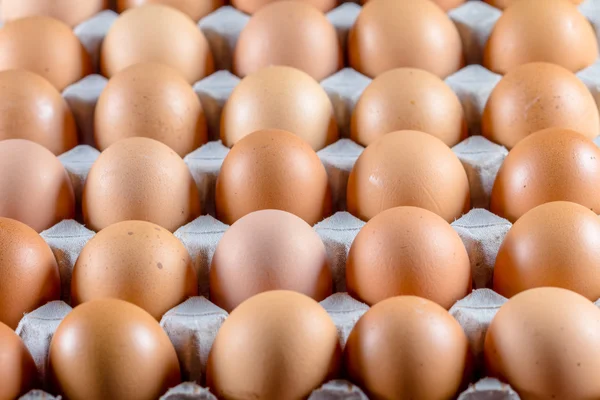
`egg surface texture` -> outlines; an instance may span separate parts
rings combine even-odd
[[[116,0],[116,7],[118,12],[123,12],[127,9],[142,6],[146,4],[161,4],[173,7],[184,13],[196,22],[225,4],[223,0]]]
[[[1,4],[1,10],[2,20],[5,22],[26,17],[41,15],[51,17],[61,21],[72,27],[77,25],[94,16],[94,15],[107,8],[107,0],[55,0],[51,1],[45,0],[3,0]]]
[[[0,400],[14,400],[32,389],[36,381],[37,370],[31,355],[19,336],[7,325],[0,323],[0,364]]]

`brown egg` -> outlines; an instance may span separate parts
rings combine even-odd
[[[504,9],[510,5],[514,3],[518,0],[483,0],[487,3],[495,7],[502,9]],[[579,4],[583,2],[585,0],[569,0],[574,4]]]
[[[144,309],[158,320],[172,308],[198,293],[198,283],[191,259],[183,244],[170,232],[154,224],[143,221],[124,221],[109,226],[99,232],[86,244],[78,258],[73,271],[71,291],[73,306],[99,298],[116,298],[130,302]]]
[[[89,302],[79,306],[69,313],[59,326],[50,344],[48,370],[57,391],[66,399],[77,399],[150,400],[159,398],[171,387],[175,386],[181,382],[180,369],[176,353],[168,337],[156,320],[142,309],[125,301],[114,299],[104,299]]]
[[[164,144],[149,138],[135,137],[117,142],[105,150],[94,163],[88,175],[83,191],[82,205],[84,220],[90,229],[98,231],[114,223],[129,220],[138,220],[152,222],[172,232],[200,215],[200,201],[196,185],[186,164],[176,153]]]
[[[325,169],[317,155],[306,142],[289,132],[278,130],[262,130],[247,136],[238,142],[225,158],[216,183],[216,208],[219,219],[227,224],[232,224],[240,218],[254,211],[266,209],[276,209],[286,211],[296,215],[312,226],[331,214],[331,194]]]
[[[119,140],[129,137],[140,136],[155,139],[169,146],[182,157],[195,150],[207,141],[207,127],[204,112],[198,97],[188,82],[175,70],[165,65],[150,63],[139,63],[122,70],[111,78],[102,93],[95,109],[94,119],[95,129],[94,133],[95,141],[99,149],[103,150]]]
[[[55,155],[59,155],[75,147],[78,142],[76,125],[71,111],[66,102],[54,86],[40,76],[25,70],[0,71],[0,140],[11,139],[26,139],[38,143],[52,151]]]
[[[423,208],[438,214],[448,222],[452,222],[470,209],[470,190],[466,173],[459,159],[442,141],[426,133],[415,131],[398,131],[384,135],[368,146],[358,159],[350,173],[347,189],[347,210],[357,217],[367,221],[386,209],[401,206],[411,206]]]
[[[401,130],[417,130],[431,134],[440,139],[448,146],[454,146],[467,137],[467,126],[463,109],[459,99],[453,91],[441,79],[427,71],[409,68],[401,68],[388,71],[375,78],[362,94],[353,112],[351,123],[351,139],[362,145],[367,146],[385,134],[391,132]]]
[[[264,67],[272,65],[284,65],[300,69],[319,81],[333,74],[342,67],[342,51],[335,28],[322,12],[311,5],[300,1],[280,0],[267,5],[254,14],[239,36],[234,54],[233,67],[235,74],[241,77],[248,75]]]
[[[401,67],[410,67],[427,70],[442,78],[444,78],[460,69],[463,64],[462,43],[456,27],[443,10],[428,0],[397,1],[393,0],[371,0],[364,6],[349,33],[348,44],[349,66],[370,77],[375,77],[388,70]]]
[[[294,68],[282,66],[273,66],[260,69],[243,79],[234,89],[223,110],[221,128],[221,139],[226,146],[230,147],[249,134],[262,129],[280,129],[290,131],[308,142],[315,152],[338,140],[338,131],[331,102],[325,90],[309,75]]]
[[[447,11],[456,8],[460,6],[466,2],[466,0],[433,0],[434,4],[435,3],[439,6],[445,11]]]
[[[89,56],[69,26],[53,18],[42,16],[33,16],[9,22],[0,29],[0,71],[14,69],[25,69],[38,74],[45,78],[60,91],[91,73],[91,66]]]
[[[537,132],[524,139],[508,154],[499,171],[492,190],[490,209],[493,213],[514,222],[531,209],[542,204],[555,201],[568,201],[578,203],[590,209],[596,213],[600,213],[600,149],[589,139],[573,131],[555,128]]]
[[[592,95],[584,84],[571,72],[557,65],[546,63],[529,63],[515,68],[504,77],[493,90],[484,109],[482,120],[482,133],[485,137],[510,149],[529,134],[543,129],[556,127],[574,130],[594,139],[600,132],[600,119],[597,106]]]
[[[49,302],[60,298],[60,278],[58,266],[52,251],[39,234],[25,224],[12,219],[0,217],[0,277],[0,322],[15,330],[24,314],[31,312]],[[0,394],[2,391],[2,385],[0,385]]]
[[[77,25],[92,17],[97,13],[107,8],[107,0],[55,0],[51,1],[45,0],[1,0],[2,20],[5,22],[25,17],[41,15],[51,17],[61,21],[72,27]]]
[[[27,140],[17,139],[0,141],[0,199],[0,216],[14,219],[23,222],[39,232],[46,230],[62,220],[75,218],[75,198],[73,188],[68,174],[57,157],[45,148],[38,144]]]
[[[37,370],[31,355],[19,336],[11,329],[0,322],[0,360],[3,360],[0,364],[0,399],[5,400],[11,400],[16,399],[27,392],[32,389],[36,381]]]
[[[121,13],[130,8],[138,7],[147,4],[164,4],[175,8],[186,14],[195,21],[197,21],[211,13],[220,7],[224,5],[224,0],[116,0],[116,5],[117,11]]]
[[[154,62],[166,64],[178,70],[189,83],[194,83],[211,74],[214,70],[213,58],[206,38],[191,18],[180,11],[168,6],[156,4],[150,4],[126,11],[117,19],[108,32],[103,42],[101,50],[101,71],[105,76],[110,77],[129,66],[142,62]]]
[[[207,386],[221,399],[277,399],[281,400],[306,398],[326,381],[336,376],[340,363],[341,350],[336,328],[326,311],[315,301],[304,295],[289,291],[270,291],[255,296],[247,300],[232,312],[218,332],[208,357],[207,374]]]
[[[593,64],[598,57],[598,42],[594,31],[589,21],[581,14],[576,6],[567,0],[519,0],[506,9],[495,25],[484,50],[483,65],[494,72],[504,74],[516,66],[532,62],[547,62],[560,65],[574,72],[581,70]]]
[[[600,397],[600,381],[596,378],[600,373],[600,310],[591,302],[582,296],[562,288],[537,288],[520,293],[512,298],[500,308],[487,331],[485,341],[484,352],[488,373],[499,378],[508,383],[515,389],[523,400],[540,399],[591,399]]]
[[[225,233],[219,242],[213,257],[210,272],[210,298],[212,302],[229,312],[247,299],[259,293],[271,290],[292,290],[306,295],[317,301],[322,301],[332,293],[332,277],[324,244],[313,228],[300,218],[288,212],[277,210],[260,210],[246,215],[234,223]]]
[[[437,304],[422,298],[411,296],[402,296],[388,299],[372,307],[359,320],[353,329],[348,339],[344,354],[345,365],[351,379],[365,390],[371,399],[454,399],[470,369],[471,355],[467,338],[458,322],[445,310]]]
[[[271,3],[280,0],[231,0],[231,4],[236,8],[248,14],[254,14],[263,7]],[[304,2],[313,6],[323,13],[330,11],[338,5],[338,0],[301,0]]]

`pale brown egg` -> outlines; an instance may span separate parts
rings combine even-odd
[[[0,322],[0,361],[0,396],[0,400],[13,400],[18,398],[33,388],[37,380],[36,376],[37,370],[31,355],[19,336],[10,328]]]
[[[224,5],[224,0],[116,0],[116,10],[121,13],[130,8],[138,7],[147,4],[161,4],[170,6],[179,10],[186,14],[195,21],[197,21],[211,13],[220,7]]]
[[[15,219],[28,225],[38,232],[48,229],[62,220],[75,218],[75,198],[73,188],[68,174],[57,157],[47,149],[37,143],[21,139],[11,139],[0,141],[0,198],[0,216]]]
[[[408,68],[401,68],[388,71],[375,78],[363,92],[353,111],[351,122],[351,139],[366,147],[384,134],[400,130],[416,130],[431,134],[440,139],[448,146],[454,146],[467,137],[468,132],[464,112],[459,99],[447,84],[435,75],[423,70]]]
[[[271,66],[259,70],[247,76],[236,86],[223,109],[221,127],[221,140],[226,146],[230,147],[249,134],[262,129],[282,129],[293,133],[308,142],[315,152],[338,140],[338,131],[331,102],[325,90],[309,75],[297,69],[283,66]]]
[[[107,8],[108,0],[55,0],[51,1],[45,0],[1,0],[2,20],[5,22],[26,17],[41,15],[51,17],[61,21],[72,27],[81,23],[103,10]]]
[[[115,299],[101,299],[82,304],[71,311],[60,324],[50,343],[48,368],[49,374],[58,393],[68,399],[152,400],[164,395],[167,390],[181,382],[179,362],[175,350],[168,337],[154,318],[142,309],[130,303]]]
[[[280,0],[232,0],[231,3],[234,7],[248,14],[253,14],[265,6],[271,3]],[[323,13],[330,11],[338,5],[338,0],[300,0],[313,6]]]
[[[600,299],[600,219],[594,212],[579,204],[568,202],[551,202],[533,208],[516,221],[504,239],[497,256],[494,271],[493,287],[496,292],[508,298],[528,289],[539,287],[560,287],[574,291],[593,301]]]
[[[517,2],[517,0],[483,0],[487,3],[491,5],[500,9],[504,9],[510,5]],[[579,4],[583,2],[585,0],[569,0],[574,4]]]
[[[272,65],[283,65],[300,69],[319,81],[333,74],[342,67],[342,51],[335,28],[322,12],[311,5],[301,1],[281,0],[267,5],[254,14],[239,36],[234,53],[233,68],[235,74],[244,77],[264,67]]]
[[[456,8],[460,6],[466,2],[466,0],[433,0],[434,4],[435,3],[439,6],[445,11],[447,11]]]
[[[174,68],[180,72],[189,83],[194,83],[214,72],[214,64],[208,41],[192,19],[180,11],[168,6],[157,4],[150,4],[125,11],[115,22],[108,32],[103,42],[100,55],[101,61],[100,65],[103,75],[110,77],[129,66],[142,62],[153,62],[165,64]]]
[[[24,314],[31,312],[49,302],[60,298],[61,283],[58,266],[51,249],[38,233],[26,225],[13,219],[0,217],[0,277],[0,322],[6,324],[12,329],[16,329]],[[2,391],[2,385],[0,385],[0,394]],[[0,363],[0,367],[5,363]],[[0,382],[2,376],[0,372]]]
[[[462,42],[456,27],[443,10],[429,0],[398,1],[394,0],[371,0],[362,9],[349,33],[348,42],[348,53],[350,66],[369,77],[375,77],[388,70],[401,67],[410,67],[427,70],[442,78],[444,78],[460,69],[463,64]]]
[[[600,373],[600,310],[591,302],[579,294],[560,288],[536,288],[521,293],[515,296],[502,306],[489,326],[485,339],[484,352],[488,375],[495,376],[510,384],[523,400],[542,399],[591,399],[600,397],[600,381],[596,378]]]
[[[199,99],[191,86],[177,71],[165,65],[152,63],[139,63],[120,71],[111,78],[99,98],[94,112],[94,138],[99,149],[103,150],[119,140],[129,137],[141,136],[157,140],[169,146],[182,157],[194,151],[207,141],[207,127],[205,115]]]
[[[254,211],[265,209],[276,209],[286,211],[296,215],[313,226],[331,213],[331,194],[326,171],[318,156],[306,142],[289,132],[278,130],[262,130],[251,134],[239,141],[226,156],[216,182],[216,208],[218,218],[227,224],[232,224],[240,218]]]
[[[600,150],[591,140],[576,132],[558,128],[554,128],[537,132],[524,139],[510,151],[499,170],[492,189],[490,209],[493,213],[514,222],[531,209],[542,204],[555,201],[568,201],[581,204],[596,213],[600,213]]]
[[[10,70],[0,72],[0,140],[11,139],[25,139],[33,141],[45,147],[58,156],[78,145],[77,130],[74,118],[70,109],[66,102],[54,86],[40,76],[25,70]]]
[[[369,221],[360,231],[351,246],[346,265],[346,280],[348,291],[352,296],[367,304],[372,305],[391,297],[403,295],[412,295],[426,298],[448,309],[457,301],[469,294],[472,288],[471,269],[468,254],[458,234],[444,219],[430,211],[414,207],[397,207],[383,211]]]
[[[574,72],[581,70],[593,64],[598,57],[598,42],[593,28],[589,21],[582,15],[574,4],[566,0],[519,0],[506,9],[495,25],[485,47],[483,61],[483,65],[494,72],[504,74],[519,65],[532,62],[547,62],[560,65]]]
[[[372,307],[359,320],[351,332],[344,353],[345,365],[351,380],[363,388],[372,399],[449,399],[454,398],[470,373],[471,355],[467,338],[458,322],[445,310],[437,304],[422,298],[411,296],[402,296],[388,299]]]
[[[198,293],[198,283],[191,258],[182,243],[170,232],[154,224],[143,221],[123,221],[104,228],[89,241],[80,253],[73,271],[71,290],[72,302],[75,305],[101,298],[116,298],[130,302],[144,309],[158,320],[169,310]]]
[[[255,296],[247,300],[234,310],[226,320],[218,332],[208,357],[207,374],[207,386],[221,399],[275,399],[286,400],[306,398],[326,381],[336,377],[340,363],[341,350],[336,327],[327,313],[319,303],[304,295],[289,291],[270,291]]]
[[[225,233],[219,242],[213,257],[210,272],[210,298],[212,302],[229,312],[247,299],[259,293],[271,290],[292,290],[306,295],[317,301],[322,301],[332,293],[332,277],[325,247],[317,233],[302,219],[288,212],[277,210],[260,210],[246,215],[234,223]]]
[[[467,175],[459,159],[442,141],[426,133],[415,131],[398,131],[384,135],[368,146],[358,159],[350,173],[347,189],[347,210],[357,217],[367,221],[386,209],[401,206],[411,206],[423,208],[438,214],[448,222],[452,222],[470,209],[470,191]]]
[[[83,191],[82,205],[84,221],[89,228],[98,231],[114,223],[129,220],[140,220],[155,223],[172,232],[199,216],[201,207],[197,187],[185,162],[172,150],[164,144],[149,138],[135,137],[117,142],[105,150],[94,163],[88,175]]]
[[[485,137],[510,149],[531,133],[548,128],[562,128],[575,130],[590,138],[594,138],[600,134],[600,119],[597,106],[593,97],[585,85],[574,74],[560,66],[547,63],[531,63],[516,67],[502,78],[492,92],[485,107],[482,118],[482,133]]]

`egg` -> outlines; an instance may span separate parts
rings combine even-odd
[[[513,222],[517,220],[524,214],[538,205],[555,201],[568,201],[581,204],[596,213],[600,213],[600,150],[591,140],[576,132],[557,128],[537,132],[522,140],[515,148],[510,151],[497,174],[491,193],[490,211]]]
[[[515,296],[502,306],[492,321],[485,338],[484,353],[488,373],[510,384],[523,400],[538,399],[588,399],[600,397],[600,383],[596,378],[600,372],[600,310],[591,302],[584,297],[573,292],[559,288],[536,288],[521,293]]]
[[[28,225],[38,232],[44,231],[64,219],[73,219],[75,214],[75,198],[73,188],[68,174],[58,158],[47,149],[37,143],[21,139],[11,139],[0,141],[0,198],[0,216],[15,219]]]
[[[374,79],[364,91],[358,101],[353,112],[351,122],[351,139],[364,146],[368,146],[386,133],[401,130],[417,130],[431,134],[440,139],[448,146],[454,146],[467,137],[468,132],[464,112],[460,101],[454,92],[437,76],[427,71],[410,68],[399,68],[385,72]]]
[[[48,370],[52,381],[59,394],[68,399],[77,399],[150,400],[159,398],[171,387],[175,386],[181,382],[180,369],[176,353],[167,335],[153,317],[137,306],[121,300],[113,299],[103,299],[89,302],[74,308],[59,325],[51,341],[49,352]]]
[[[87,243],[81,252],[73,270],[71,291],[72,303],[76,305],[100,298],[116,298],[128,301],[144,309],[158,320],[172,308],[198,293],[198,283],[191,259],[183,244],[170,232],[154,224],[143,221],[123,221],[104,228]]]
[[[517,1],[515,0],[483,0],[487,3],[491,5],[500,9],[504,9],[513,3]],[[583,0],[569,0],[574,4],[579,4],[583,2]]]
[[[255,296],[247,300],[234,310],[225,321],[218,332],[208,357],[207,372],[207,385],[217,397],[224,400],[233,399],[278,399],[282,400],[307,398],[311,392],[328,380],[336,377],[340,363],[341,350],[335,325],[325,310],[315,301],[304,295],[289,291],[270,291]]]
[[[410,67],[427,70],[443,79],[463,67],[462,43],[457,29],[445,12],[429,0],[398,1],[394,0],[371,0],[362,9],[349,33],[348,42],[348,54],[350,66],[359,72],[373,78],[391,69],[402,67]]]
[[[245,77],[234,89],[223,110],[221,128],[221,140],[226,146],[230,147],[249,134],[262,129],[280,129],[290,131],[308,142],[315,152],[338,140],[338,130],[333,111],[333,107],[325,90],[309,75],[297,69],[284,66],[271,66],[259,70]]]
[[[31,312],[49,302],[60,299],[61,284],[58,266],[52,251],[39,234],[25,224],[12,219],[0,217],[0,277],[0,323],[6,324],[12,329],[16,329],[24,314]],[[2,393],[2,386],[0,383],[0,393]],[[3,375],[0,371],[0,382]],[[5,363],[0,363],[0,367]]]
[[[98,231],[114,223],[129,220],[140,220],[154,223],[172,232],[191,221],[200,215],[200,203],[198,191],[187,165],[176,153],[164,144],[149,138],[136,137],[120,140],[102,152],[91,168],[84,186],[82,201],[84,223],[91,229]]]
[[[191,18],[180,11],[171,7],[159,4],[150,4],[128,10],[119,17],[110,28],[102,44],[100,58],[100,66],[102,74],[110,78],[118,72],[132,65],[142,62],[153,62],[165,64],[179,71],[189,83],[194,83],[211,74],[214,70],[214,63],[208,42],[203,34]]]
[[[273,2],[279,0],[232,0],[231,3],[234,7],[248,14],[254,14],[263,7]],[[325,13],[335,8],[338,4],[338,0],[301,0],[313,6],[323,13]]]
[[[0,360],[3,360],[0,364],[0,400],[11,400],[19,398],[35,386],[37,370],[32,357],[19,336],[10,328],[0,322]]]
[[[560,65],[574,72],[581,70],[593,64],[598,57],[598,42],[593,28],[589,21],[581,14],[576,6],[567,0],[519,0],[506,9],[495,25],[484,49],[483,65],[491,71],[501,74],[505,74],[518,65],[533,62],[547,62]]]
[[[73,27],[83,22],[103,10],[107,8],[107,0],[79,0],[74,2],[73,0],[54,0],[50,2],[46,0],[2,0],[1,7],[2,20],[5,22],[26,17],[40,15],[51,17],[59,20]]]
[[[472,288],[471,269],[468,255],[462,241],[454,229],[442,217],[424,209],[413,207],[395,207],[382,212],[373,218],[361,229],[351,245],[346,264],[346,282],[349,294],[365,303],[372,305],[394,296],[411,295],[422,297],[435,302],[448,309],[457,301],[469,294]]]
[[[466,0],[433,0],[434,2],[435,3],[445,11],[446,11],[457,8],[463,4],[464,4]]]
[[[240,34],[234,51],[233,68],[235,74],[244,77],[264,67],[271,65],[283,65],[300,69],[319,81],[333,74],[342,67],[342,51],[335,28],[322,12],[311,5],[301,1],[281,0],[268,4],[253,15]]]
[[[165,65],[152,63],[139,63],[120,71],[111,78],[99,98],[94,112],[94,138],[99,149],[103,150],[123,138],[138,136],[148,137],[159,141],[169,146],[182,157],[195,150],[207,141],[207,127],[205,115],[199,99],[190,85],[177,71]]]
[[[217,245],[212,261],[210,272],[210,298],[212,302],[229,312],[237,307],[242,302],[256,294],[271,290],[291,290],[302,293],[318,301],[322,301],[332,293],[332,277],[325,247],[317,233],[302,219],[288,212],[277,210],[260,210],[246,215],[235,222],[225,233]]]
[[[367,221],[386,209],[401,206],[412,206],[426,209],[439,215],[448,222],[452,222],[470,209],[470,190],[466,173],[460,161],[452,151],[440,140],[431,135],[417,131],[397,131],[385,135],[375,141],[365,149],[356,162],[349,176],[347,190],[347,207],[349,212],[359,218]]]
[[[266,209],[276,209],[286,211],[296,215],[312,226],[331,214],[331,194],[325,169],[318,156],[306,142],[289,132],[278,130],[262,130],[247,136],[238,142],[226,156],[217,179],[215,196],[217,217],[226,224],[232,224],[245,215],[255,211]]]
[[[224,0],[116,0],[116,8],[118,12],[123,12],[128,9],[141,6],[147,4],[164,4],[175,8],[186,14],[195,21],[197,21],[224,5]]]
[[[372,399],[454,399],[470,371],[471,355],[467,338],[458,322],[446,310],[432,302],[415,296],[402,296],[388,299],[370,308],[359,320],[351,332],[344,353],[345,365],[351,379],[363,388]]]
[[[9,22],[0,29],[0,71],[15,69],[25,69],[42,76],[55,86],[59,91],[76,82],[92,72],[89,56],[84,48],[69,26],[60,21],[44,16],[33,16]]]
[[[492,92],[486,104],[482,117],[482,134],[490,140],[511,149],[522,139],[534,132],[548,128],[563,128],[575,130],[592,139],[600,134],[600,119],[597,106],[593,97],[585,85],[571,72],[557,65],[546,63],[531,63],[516,67],[503,77]]]

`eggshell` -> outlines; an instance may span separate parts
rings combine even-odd
[[[78,258],[73,271],[71,295],[73,304],[76,305],[99,298],[116,298],[128,301],[144,309],[158,320],[170,309],[198,293],[198,283],[191,259],[183,244],[170,232],[152,223],[141,221],[124,221],[109,226],[99,232],[86,244]]]
[[[172,232],[200,215],[200,201],[195,183],[184,161],[172,150],[164,144],[149,138],[135,137],[118,141],[103,152],[90,169],[83,191],[82,205],[84,221],[89,228],[98,231],[114,223],[129,220],[140,220],[155,223]]]
[[[428,0],[399,1],[395,0],[371,0],[362,9],[349,33],[348,42],[348,53],[350,66],[369,77],[375,77],[388,70],[400,67],[412,67],[429,71],[440,77],[444,78],[460,69],[463,64],[462,43],[456,27],[443,10]]]
[[[186,14],[195,21],[197,21],[211,13],[220,7],[224,5],[224,0],[116,0],[116,7],[118,12],[123,12],[128,9],[141,6],[147,4],[163,4],[173,7]]]
[[[236,8],[248,14],[254,14],[263,7],[271,3],[280,0],[231,0],[231,4]],[[313,6],[323,13],[330,11],[338,5],[338,0],[301,0],[304,2]]]
[[[304,294],[319,302],[332,294],[332,277],[324,244],[313,228],[300,218],[290,213],[278,210],[262,210],[248,214],[237,221],[227,230],[219,242],[213,257],[210,272],[210,300],[227,311],[231,311],[244,301],[256,294],[271,290],[293,290]]]
[[[523,400],[538,399],[590,399],[600,397],[600,382],[596,378],[600,372],[600,310],[591,302],[582,296],[562,288],[536,288],[521,293],[515,296],[502,306],[489,326],[485,339],[484,352],[488,373],[498,377],[512,386]]]
[[[460,325],[448,312],[438,305],[428,300],[412,296],[402,296],[388,299],[372,307],[359,320],[353,329],[348,339],[344,354],[345,365],[351,379],[365,390],[371,399],[446,399],[455,398],[470,367],[470,353],[468,341]]]
[[[60,21],[44,16],[33,16],[9,22],[0,29],[0,71],[15,69],[25,69],[40,75],[49,81],[60,91],[84,77],[92,72],[89,56],[69,26]]]
[[[487,3],[495,7],[502,9],[504,9],[510,5],[516,2],[516,0],[483,0]],[[574,4],[579,4],[583,2],[583,0],[569,0]]]
[[[0,322],[0,400],[12,400],[18,398],[34,387],[37,371],[32,357],[19,336],[11,329]]]
[[[51,1],[45,0],[1,0],[2,20],[5,22],[25,17],[40,15],[51,17],[59,20],[72,27],[77,25],[92,17],[99,12],[107,8],[108,0],[55,0]]]
[[[219,219],[227,224],[232,224],[240,218],[254,211],[266,209],[276,209],[286,211],[296,215],[312,226],[331,214],[331,194],[325,169],[317,155],[306,142],[289,132],[278,130],[262,130],[247,136],[238,142],[226,156],[216,182],[216,210]]]
[[[113,299],[103,299],[90,302],[79,306],[66,316],[59,326],[50,344],[48,369],[57,391],[67,399],[82,399],[145,400],[156,399],[163,395],[169,388],[177,385],[181,381],[179,364],[176,353],[168,337],[155,319],[139,307],[121,300]]]
[[[597,106],[592,95],[584,84],[571,72],[557,65],[546,63],[530,63],[515,68],[503,77],[492,92],[485,107],[482,118],[482,133],[485,137],[510,149],[529,134],[543,129],[556,127],[575,130],[592,139],[600,134],[600,119]]]
[[[362,145],[367,146],[385,134],[391,132],[401,130],[417,130],[431,134],[440,139],[448,146],[454,146],[467,137],[467,126],[462,106],[459,99],[449,86],[436,76],[426,71],[409,68],[401,68],[388,71],[376,77],[364,91],[354,109],[351,122],[351,139]]]
[[[175,70],[162,64],[146,63],[139,63],[122,70],[112,77],[103,91],[95,108],[94,121],[95,127],[94,138],[99,149],[103,150],[123,138],[138,136],[147,137],[157,140],[169,146],[182,157],[195,150],[207,141],[207,126],[204,112],[198,97],[188,82]]]
[[[515,148],[511,150],[501,166],[492,189],[490,209],[493,213],[514,222],[531,209],[539,205],[554,201],[568,201],[581,204],[596,213],[600,213],[600,150],[591,140],[576,132],[557,128],[537,132],[522,140]]]
[[[547,62],[560,65],[574,72],[581,70],[593,64],[598,57],[598,42],[593,28],[588,20],[582,15],[574,4],[565,0],[519,0],[506,9],[495,25],[485,47],[483,61],[483,65],[494,72],[504,74],[516,66],[531,62]]]
[[[309,75],[294,68],[282,66],[271,66],[259,70],[247,76],[234,89],[223,110],[221,128],[221,140],[226,146],[230,147],[249,134],[262,129],[280,129],[290,131],[308,142],[315,152],[338,140],[338,131],[331,102],[325,90]]]
[[[433,0],[434,4],[435,3],[445,11],[447,11],[458,7],[465,3],[466,0]]]
[[[340,362],[341,350],[335,325],[325,310],[315,301],[299,293],[287,291],[270,291],[255,296],[247,300],[232,312],[218,332],[208,357],[207,376],[207,386],[221,399],[278,399],[282,400],[307,398],[310,393],[326,381],[336,376]]]
[[[281,0],[266,5],[253,15],[240,34],[234,53],[233,70],[236,75],[243,77],[269,65],[284,65],[300,69],[319,81],[331,75],[342,67],[342,51],[335,28],[322,12],[311,5],[300,1]]]
[[[61,163],[55,155],[41,145],[27,140],[17,139],[0,141],[0,216],[14,219],[23,222],[39,232],[46,230],[62,220],[75,218],[75,198],[73,189],[69,176]]]
[[[165,64],[178,70],[189,83],[193,83],[211,74],[214,70],[213,58],[206,38],[191,18],[182,12],[168,6],[157,4],[150,4],[126,11],[117,19],[108,32],[103,42],[101,50],[101,71],[105,76],[110,77],[129,66],[142,62],[153,62]]]
[[[415,131],[398,131],[384,135],[368,146],[358,159],[350,173],[347,189],[347,203],[348,211],[359,218],[367,221],[386,209],[401,206],[413,206],[423,208],[438,214],[448,222],[452,222],[470,209],[470,190],[466,173],[459,159],[442,141],[426,133]]]

